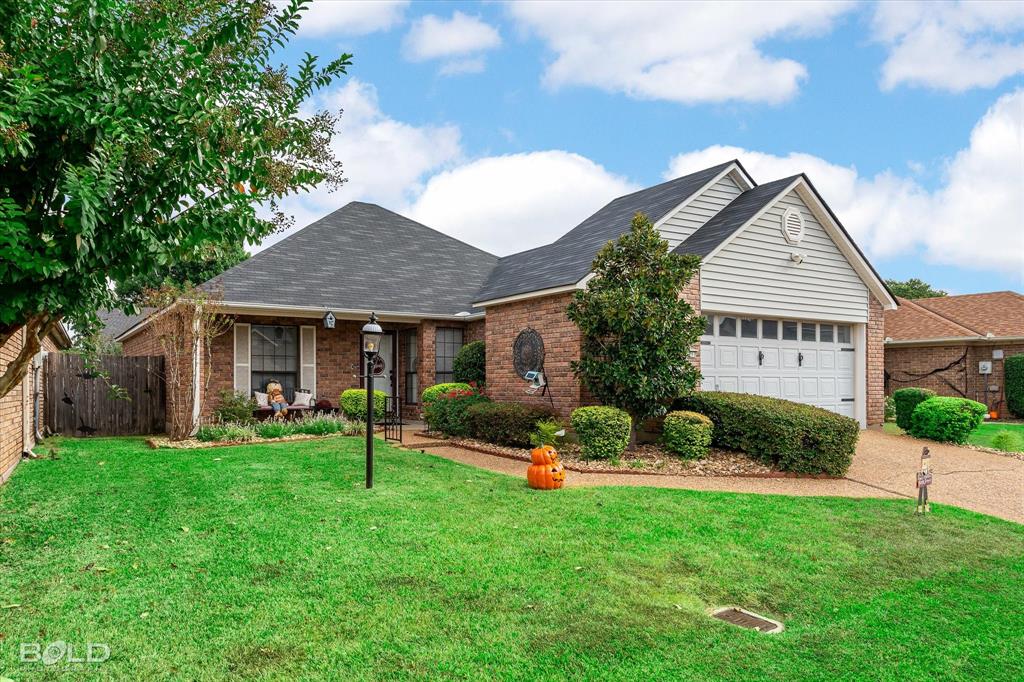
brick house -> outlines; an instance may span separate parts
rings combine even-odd
[[[899,298],[900,308],[885,312],[885,374],[887,395],[897,389],[911,386],[928,388],[946,396],[966,397],[983,403],[1005,416],[1004,358],[1024,353],[1024,295],[1010,291],[998,292],[908,300]]]
[[[0,400],[0,483],[6,482],[25,453],[32,450],[42,433],[45,396],[43,370],[43,358],[45,354],[69,348],[72,342],[63,326],[58,325],[52,333],[42,340],[40,353],[33,359],[22,380],[17,386]],[[16,359],[25,343],[25,332],[23,328],[0,347],[0,372],[5,371],[9,363]]]
[[[694,355],[704,374],[701,389],[754,392],[815,404],[857,418],[863,426],[882,422],[884,309],[896,307],[895,299],[804,174],[758,185],[737,161],[731,161],[617,198],[548,245],[499,258],[375,205],[352,202],[211,280],[207,285],[223,293],[223,312],[234,320],[232,331],[214,341],[210,392],[227,388],[250,393],[272,377],[284,383],[287,394],[301,387],[335,403],[342,389],[359,386],[359,329],[374,310],[385,328],[381,385],[414,412],[423,388],[451,378],[451,361],[458,349],[470,340],[483,339],[487,345],[487,391],[495,399],[550,402],[563,416],[590,399],[571,374],[570,362],[579,356],[581,336],[564,312],[571,293],[586,286],[596,252],[626,231],[635,212],[645,212],[675,252],[697,254],[703,259],[700,273],[682,295],[709,319],[707,331]],[[531,327],[543,338],[545,392],[528,394],[529,383],[512,368],[512,346],[518,334]],[[109,333],[123,344],[126,354],[153,353],[145,316],[123,319]]]

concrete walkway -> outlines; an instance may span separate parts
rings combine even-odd
[[[566,486],[591,486],[600,485],[639,486],[782,495],[895,498],[916,499],[915,472],[919,469],[921,449],[926,444],[931,451],[934,482],[930,489],[930,501],[958,506],[1024,524],[1024,460],[885,433],[877,428],[861,432],[855,458],[847,478],[836,480],[814,479],[668,476],[637,474],[606,474],[567,472]],[[418,428],[406,427],[404,445],[469,465],[514,476],[525,477],[526,463],[442,444],[437,441],[412,435]]]

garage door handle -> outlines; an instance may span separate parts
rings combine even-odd
[[[802,353],[798,353],[798,366],[802,366],[802,364],[804,357]]]
[[[763,351],[759,351],[758,355],[758,359],[759,365],[763,365],[764,354]]]

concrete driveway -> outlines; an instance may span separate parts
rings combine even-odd
[[[931,501],[954,505],[1018,522],[1024,524],[1024,461],[1011,457],[978,451],[967,448],[916,439],[909,436],[888,434],[878,429],[871,429],[861,433],[855,458],[847,478],[867,486],[878,488],[881,492],[894,493],[916,498],[915,475],[920,466],[920,457],[923,446],[929,448],[934,477],[928,493]]]
[[[566,485],[571,486],[625,485],[783,495],[900,498],[916,501],[917,491],[915,485],[922,447],[928,446],[932,457],[933,483],[929,489],[930,501],[957,506],[1024,524],[1024,460],[886,433],[877,428],[861,432],[854,461],[846,479],[836,479],[666,476],[637,474],[604,474],[567,472]],[[452,446],[412,435],[411,428],[404,442],[406,446],[474,466],[515,476],[525,476],[525,463]]]

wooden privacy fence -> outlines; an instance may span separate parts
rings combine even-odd
[[[82,357],[74,354],[51,353],[46,356],[45,373],[45,422],[51,432],[70,436],[109,435],[145,435],[164,432],[166,407],[163,374],[163,356],[100,356],[94,369],[107,373],[107,379],[88,370]],[[112,396],[111,386],[120,386],[125,397]]]

